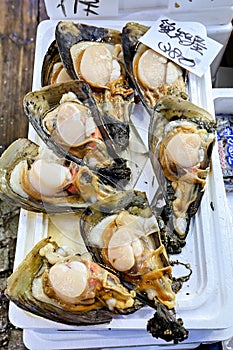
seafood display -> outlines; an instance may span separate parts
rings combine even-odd
[[[179,96],[185,99],[188,98],[185,73],[181,67],[166,58],[140,42],[139,39],[148,31],[150,27],[139,23],[129,22],[122,28],[122,44],[125,67],[142,102],[150,115],[152,115],[154,106],[159,98],[165,95]]]
[[[51,149],[56,153],[73,161],[81,165],[85,165],[94,170],[103,174],[106,178],[110,177],[113,182],[115,175],[117,184],[120,179],[123,187],[130,179],[131,172],[125,160],[119,157],[115,149],[115,145],[109,135],[101,121],[99,115],[95,102],[92,96],[88,85],[81,81],[70,81],[65,83],[60,83],[45,87],[39,90],[28,93],[23,100],[24,111],[30,122],[38,134],[47,145]]]
[[[16,305],[25,310],[54,321],[77,325],[88,325],[93,324],[108,323],[112,320],[113,314],[126,314],[134,311],[142,305],[135,299],[135,292],[127,290],[116,276],[92,261],[84,259],[71,249],[65,246],[60,246],[49,238],[45,238],[35,245],[35,246],[13,273],[8,280],[7,287],[5,293],[9,299],[13,301]],[[69,284],[65,283],[68,278]]]
[[[152,212],[144,192],[128,190],[118,193],[104,200],[90,206],[82,213],[80,225],[82,235],[86,246],[92,256],[93,260],[105,267],[115,271],[120,280],[137,292],[137,297],[146,304],[159,309],[154,317],[149,321],[147,329],[153,336],[162,338],[168,341],[173,340],[176,342],[184,340],[189,335],[183,326],[182,322],[175,319],[175,313],[174,309],[176,300],[176,295],[172,286],[172,268],[169,262],[165,247],[161,242],[159,224]],[[170,315],[170,323],[162,322],[165,317]]]
[[[149,152],[151,161],[161,187],[166,203],[165,207],[161,215],[172,232],[175,232],[180,240],[184,240],[189,230],[190,219],[195,215],[200,205],[201,199],[205,190],[206,179],[210,170],[210,163],[211,155],[215,139],[215,133],[216,125],[214,119],[210,113],[190,102],[176,97],[167,96],[160,99],[157,103],[154,110],[154,114],[149,127]]]
[[[127,22],[121,30],[112,29],[68,21],[61,21],[56,24],[54,40],[50,44],[42,63],[41,88],[27,93],[23,99],[24,112],[35,132],[40,138],[40,146],[26,138],[15,140],[0,157],[0,195],[16,205],[29,211],[41,212],[45,218],[53,217],[54,221],[59,223],[59,233],[65,238],[72,236],[67,247],[56,240],[48,229],[56,225],[48,224],[47,237],[37,243],[9,278],[5,294],[15,304],[26,311],[54,321],[72,325],[97,325],[149,309],[155,314],[146,318],[146,329],[153,337],[176,343],[186,340],[189,334],[181,318],[176,315],[177,295],[192,273],[189,262],[181,263],[178,257],[175,263],[170,260],[170,254],[180,254],[185,246],[191,220],[199,209],[211,168],[212,151],[215,140],[215,120],[208,111],[189,101],[187,82],[188,74],[181,67],[142,44],[139,40],[149,29],[145,24]],[[71,213],[79,214],[79,219],[72,222],[73,232],[79,231],[79,238],[66,232]],[[173,268],[175,264],[184,266],[191,272],[186,276],[176,277]],[[76,239],[81,241],[82,249],[78,251]],[[146,134],[145,140],[140,131]]]
[[[97,175],[92,172],[87,166],[79,166],[75,163],[58,157],[47,148],[40,147],[28,139],[18,139],[7,148],[0,158],[0,187],[1,195],[15,204],[30,211],[43,212],[66,212],[84,209],[88,204],[97,200],[102,199],[111,194],[116,192],[116,188],[104,184]]]

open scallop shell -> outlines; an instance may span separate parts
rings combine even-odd
[[[117,30],[79,23],[76,23],[68,21],[62,21],[57,24],[55,32],[56,41],[57,43],[61,59],[69,75],[74,79],[80,78],[78,71],[76,69],[74,62],[76,61],[77,55],[88,46],[97,43],[107,44],[109,47],[121,44],[121,32]]]
[[[131,172],[127,165],[125,160],[120,157],[116,151],[114,143],[102,122],[90,89],[88,85],[82,81],[72,80],[65,83],[60,83],[43,87],[39,90],[30,92],[24,97],[23,104],[25,113],[37,133],[49,148],[59,155],[67,158],[79,164],[84,165],[84,164],[107,177],[115,183],[121,183],[122,187],[130,180]],[[91,123],[92,133],[91,132],[80,141],[78,140],[74,146],[69,139],[69,143],[64,143],[64,137],[61,138],[59,131],[59,125],[64,126],[63,118],[60,124],[58,122],[58,110],[68,102],[77,108],[84,110],[87,116],[85,126]],[[69,131],[66,126],[66,135],[71,134],[75,137],[80,131],[78,127],[72,125],[73,119],[68,115]],[[120,132],[115,124],[115,133],[119,136]],[[82,120],[84,112],[81,110],[79,118]],[[74,112],[74,123],[76,123],[76,114]],[[97,136],[93,136],[97,128],[98,130]],[[80,135],[81,138],[87,131],[84,131]]]
[[[154,316],[148,323],[147,329],[153,336],[162,338],[166,340],[182,341],[186,338],[188,333],[184,328],[181,320],[176,320],[175,311],[176,295],[172,287],[172,269],[169,262],[166,250],[161,241],[159,225],[149,206],[145,193],[134,190],[130,190],[111,195],[108,199],[100,201],[88,207],[81,216],[80,221],[81,233],[86,246],[92,256],[93,260],[104,266],[111,271],[115,271],[116,275],[120,278],[123,284],[136,291],[136,296],[141,302],[154,308],[157,310]]]
[[[82,210],[93,201],[103,198],[111,193],[115,193],[116,189],[108,185],[106,185],[86,166],[82,167],[64,158],[59,158],[47,148],[40,147],[31,141],[26,139],[19,139],[14,142],[5,150],[0,159],[0,192],[3,197],[15,204],[30,211],[59,213],[60,212],[70,212]],[[40,166],[49,169],[51,165],[54,171],[52,175],[46,173],[41,177],[43,170]],[[56,179],[56,184],[52,183],[54,178]],[[47,176],[46,184],[44,184],[44,180]],[[37,161],[37,167],[33,166]]]
[[[210,165],[212,151],[215,140],[215,123],[214,119],[210,113],[189,101],[186,101],[181,98],[169,96],[165,96],[158,101],[155,107],[153,117],[150,124],[148,137],[149,151],[150,158],[162,192],[166,203],[162,215],[171,232],[175,233],[181,241],[185,239],[188,233],[191,218],[195,215],[200,205],[202,196],[203,196],[208,175],[211,170]]]
[[[182,68],[158,53],[144,45],[139,40],[151,27],[135,22],[129,22],[122,28],[122,44],[125,68],[132,81],[137,92],[143,104],[152,117],[154,107],[157,100],[164,95],[168,95],[179,96],[187,100],[188,95],[187,94],[185,73]]]
[[[91,261],[83,258],[76,252],[67,247],[60,246],[54,241],[49,238],[46,238],[37,243],[31,251],[8,279],[5,295],[19,307],[31,313],[59,323],[77,325],[89,325],[105,323],[109,323],[112,319],[114,314],[124,313],[125,314],[134,312],[140,305],[134,298],[134,292],[129,292],[126,288],[122,286],[118,278]],[[56,269],[60,270],[60,275],[66,272],[66,266],[69,271],[73,269],[82,275],[86,284],[78,297],[73,297],[74,291],[80,292],[80,286],[75,285],[72,292],[68,289],[64,295],[64,286],[60,285],[60,289],[54,283],[50,273],[52,269]],[[66,275],[58,277],[66,280]]]

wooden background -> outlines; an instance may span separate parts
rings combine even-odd
[[[31,90],[32,82],[34,58],[34,54],[36,38],[36,32],[38,24],[43,20],[48,18],[45,9],[44,0],[0,0],[0,11],[1,15],[0,28],[0,72],[1,76],[0,81],[0,153],[13,141],[20,137],[27,137],[28,127],[28,123],[23,111],[22,104],[22,100],[25,94]]]
[[[0,26],[0,130],[0,154],[15,140],[20,137],[27,137],[28,129],[28,123],[23,111],[22,100],[25,94],[31,90],[33,73],[35,43],[37,26],[43,20],[48,18],[45,9],[43,0],[0,0],[0,11],[1,15]],[[8,309],[9,303],[4,294],[7,279],[11,273],[13,268],[16,241],[19,215],[19,209],[13,206],[8,204],[0,199],[0,350],[26,350],[22,337],[22,330],[13,326],[8,319]]]

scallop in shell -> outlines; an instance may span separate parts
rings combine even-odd
[[[92,88],[105,89],[108,87],[108,83],[117,79],[124,73],[124,69],[122,60],[121,37],[121,32],[114,29],[99,27],[80,23],[76,23],[68,21],[62,21],[57,24],[55,32],[56,40],[62,61],[69,75],[74,79],[80,78],[88,83]]]
[[[85,325],[105,323],[109,323],[112,319],[114,314],[124,313],[125,314],[134,312],[140,305],[134,298],[135,294],[133,291],[129,291],[121,284],[119,279],[114,275],[89,259],[85,259],[79,255],[69,247],[60,246],[54,241],[49,238],[46,238],[37,243],[31,251],[8,279],[5,295],[19,307],[33,314],[44,317],[53,321],[75,325]]]
[[[207,111],[191,102],[175,97],[168,96],[159,99],[155,107],[154,114],[149,127],[149,152],[151,161],[156,175],[160,184],[166,201],[166,205],[162,214],[165,222],[176,235],[182,240],[184,240],[189,230],[190,219],[195,215],[200,205],[202,196],[203,196],[208,175],[210,171],[210,163],[212,151],[215,140],[215,121],[211,114]]]
[[[116,192],[116,189],[103,183],[96,174],[94,174],[87,166],[79,166],[75,163],[58,157],[48,149],[37,145],[28,139],[19,139],[14,142],[5,150],[0,159],[0,192],[3,197],[17,205],[30,211],[43,212],[71,212],[84,209],[90,203]]]
[[[150,29],[150,27],[139,23],[129,22],[122,28],[122,44],[124,59],[126,70],[129,75],[140,98],[150,115],[153,115],[153,109],[157,100],[164,95],[171,95],[179,96],[185,99],[188,97],[184,73],[183,69],[174,63],[145,45],[138,40]]]
[[[117,274],[121,280],[123,284],[136,291],[136,297],[145,304],[151,306],[158,311],[148,323],[148,330],[153,336],[160,337],[168,341],[173,340],[184,340],[187,336],[187,332],[183,327],[182,322],[176,320],[174,308],[176,303],[176,295],[172,287],[172,268],[170,264],[166,250],[161,241],[159,224],[152,212],[144,192],[128,190],[109,197],[108,199],[100,201],[90,206],[82,213],[80,221],[81,233],[86,246],[92,256],[93,260],[109,269]],[[167,316],[170,322],[163,322]]]
[[[89,87],[85,82],[73,80],[65,83],[59,83],[47,86],[35,91],[30,92],[26,94],[23,100],[23,104],[25,113],[37,133],[50,149],[56,153],[73,161],[79,164],[86,165],[90,168],[103,173],[106,177],[110,177],[112,181],[121,182],[122,186],[130,180],[131,172],[127,165],[125,160],[118,156],[114,144],[100,118],[98,110]]]

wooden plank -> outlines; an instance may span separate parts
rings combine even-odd
[[[22,101],[25,94],[31,90],[33,70],[36,33],[37,26],[39,22],[47,17],[44,6],[43,0],[21,0],[19,3],[14,0],[1,0],[0,5],[1,18],[0,25],[0,92],[1,96],[0,101],[0,154],[11,142],[20,137],[26,137],[28,130],[28,122],[24,114],[22,106]]]
[[[34,55],[36,29],[39,22],[47,18],[43,1],[29,0],[0,0],[0,11],[1,15],[0,28],[0,153],[13,141],[19,137],[27,137],[27,120],[23,113],[22,104],[22,99],[25,93],[31,89]],[[13,206],[8,204],[0,199],[0,214],[1,218],[0,227],[1,232],[0,249],[0,264],[1,268],[0,285],[4,288],[7,279],[12,271],[13,266],[18,220],[18,210]],[[8,307],[9,303],[5,296],[1,293],[0,318],[1,329],[0,336],[0,349],[26,349],[23,343],[22,330],[10,324],[8,317]]]
[[[44,20],[49,19],[49,18],[47,14],[44,2],[44,0],[40,0],[39,3],[39,14],[38,18],[39,22],[43,21]]]

